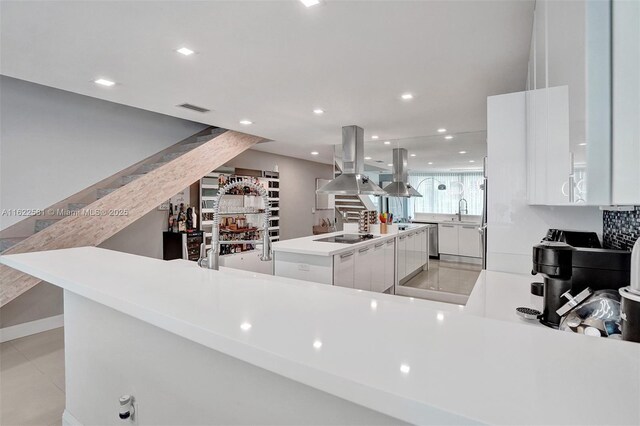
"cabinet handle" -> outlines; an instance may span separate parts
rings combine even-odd
[[[380,243],[378,244],[377,244],[373,247],[377,248],[381,247],[385,244],[384,243]]]
[[[394,240],[392,239],[389,240],[385,243],[388,245],[393,244]]]
[[[403,240],[407,237],[405,236],[401,236],[400,235],[399,240]]]
[[[452,228],[455,226],[453,225],[446,225],[444,224],[440,226],[442,226],[443,227]]]
[[[341,253],[340,258],[342,258],[343,259],[351,256],[354,255],[355,252],[350,252],[342,254]]]
[[[370,247],[367,247],[359,249],[359,253],[362,253],[367,251],[371,248]]]
[[[463,228],[468,229],[474,229],[477,227],[475,226],[463,226]]]

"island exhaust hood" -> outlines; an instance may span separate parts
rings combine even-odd
[[[343,164],[343,173],[320,188],[316,192],[320,194],[359,195],[387,195],[386,192],[370,180],[364,173],[364,132],[362,128],[354,125],[342,127],[342,134]]]
[[[406,183],[408,179],[408,151],[404,148],[393,148],[393,182],[386,186],[383,190],[391,197],[422,197],[422,195],[410,185]]]

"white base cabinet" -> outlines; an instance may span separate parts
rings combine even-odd
[[[355,276],[355,251],[350,251],[338,255],[334,255],[334,262],[333,269],[334,273],[333,278],[333,285],[354,288]]]
[[[438,224],[438,237],[439,253],[444,254],[477,258],[481,257],[481,245],[480,234],[478,231],[479,225],[451,224]]]

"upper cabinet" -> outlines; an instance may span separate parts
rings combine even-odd
[[[613,129],[613,204],[624,205],[640,205],[640,1],[621,0],[613,2]]]
[[[599,205],[611,203],[611,77],[610,73],[611,55],[611,2],[598,0],[586,1],[538,0],[536,4],[527,80],[527,154],[528,198],[530,204],[555,205]]]

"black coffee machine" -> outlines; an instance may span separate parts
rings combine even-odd
[[[631,253],[627,251],[606,249],[602,248],[596,233],[550,229],[542,242],[533,247],[533,263],[532,274],[540,273],[544,278],[544,309],[539,321],[548,327],[558,328],[561,318],[556,311],[568,301],[560,297],[569,290],[574,296],[588,287],[593,290],[618,289],[629,285],[630,279],[630,273]]]

